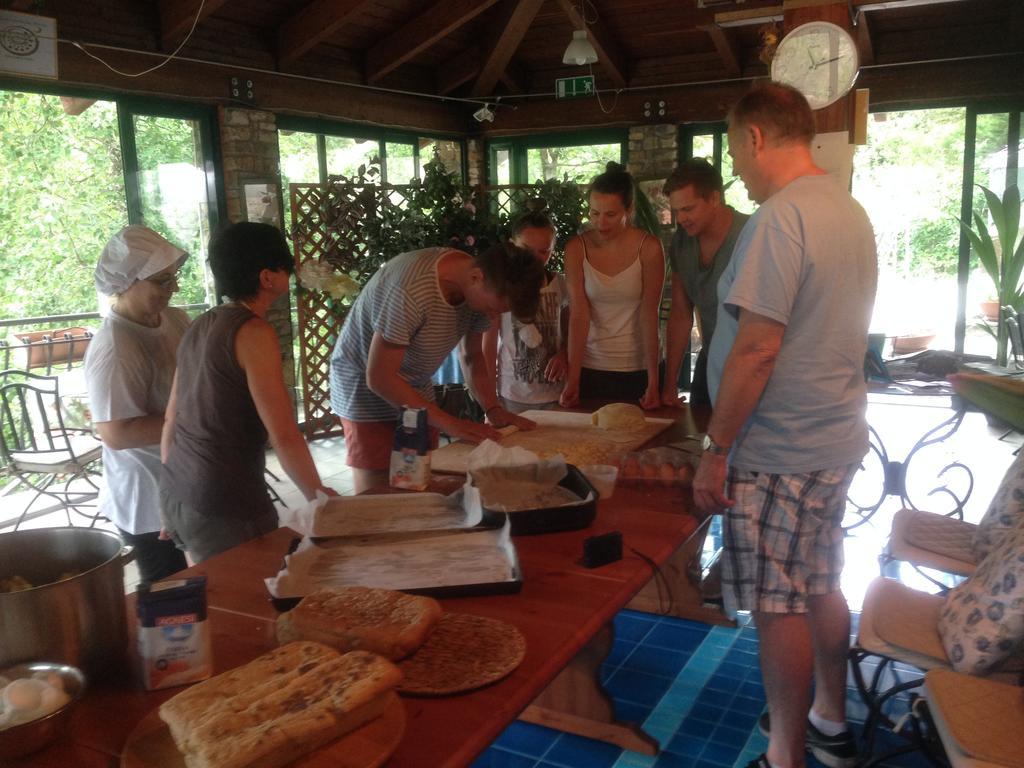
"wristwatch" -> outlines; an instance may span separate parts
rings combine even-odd
[[[706,433],[702,442],[702,448],[704,452],[720,456],[727,456],[730,450],[730,446],[722,446],[715,442],[713,438],[708,434]]]

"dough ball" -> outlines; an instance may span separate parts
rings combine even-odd
[[[602,407],[592,413],[592,424],[602,429],[609,430],[636,432],[642,430],[646,424],[643,410],[639,407],[628,403],[613,403]]]

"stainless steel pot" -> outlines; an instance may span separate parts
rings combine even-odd
[[[19,663],[38,660],[71,664],[80,668],[93,680],[109,667],[124,661],[128,646],[123,568],[130,557],[131,548],[123,546],[118,536],[107,531],[79,528],[49,528],[0,534],[0,578],[19,576],[36,586],[24,591],[0,593],[0,668]],[[77,574],[62,581],[61,575]]]

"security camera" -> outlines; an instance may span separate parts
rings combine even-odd
[[[479,122],[493,122],[495,116],[495,112],[489,104],[486,104],[473,113],[473,117]]]

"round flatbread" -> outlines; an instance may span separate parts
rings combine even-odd
[[[521,632],[514,626],[499,620],[469,614],[445,613],[425,643],[412,655],[398,664],[404,676],[397,689],[402,694],[425,696],[447,695],[473,690],[502,679],[513,671],[521,662],[525,654],[526,642]]]

